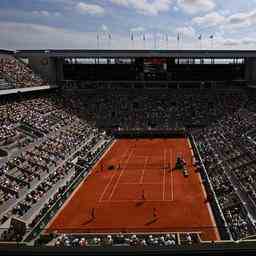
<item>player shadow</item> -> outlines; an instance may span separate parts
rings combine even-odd
[[[154,218],[154,219],[147,222],[146,223],[145,225],[148,226],[153,224],[157,222],[158,220],[158,218]]]
[[[145,202],[146,201],[144,201],[140,201],[135,204],[137,208],[138,207],[142,206]]]
[[[94,221],[94,218],[92,218],[88,220],[85,222],[81,224],[83,225],[87,225]]]

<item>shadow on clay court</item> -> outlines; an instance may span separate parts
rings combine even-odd
[[[92,221],[93,223],[94,218],[92,218],[87,221],[81,224],[83,225],[87,225],[91,223]]]
[[[140,201],[136,203],[136,207],[138,207],[142,206],[145,202],[144,201]]]
[[[158,218],[154,218],[154,219],[146,223],[145,225],[148,226],[152,224],[157,222]]]

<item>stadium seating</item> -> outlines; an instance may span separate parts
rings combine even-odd
[[[26,64],[12,56],[8,55],[5,55],[1,54],[0,57],[0,73],[1,77],[3,77],[11,83],[16,85],[14,86],[17,88],[32,87],[43,86],[48,84],[44,81],[29,68]],[[9,88],[8,83],[5,82],[0,80],[0,89],[4,89]]]
[[[63,190],[77,175],[82,170],[86,168],[86,159],[89,164],[90,158],[97,157],[93,152],[87,160],[86,156],[86,152],[90,152],[95,146],[99,147],[98,142],[108,138],[100,132],[93,126],[69,112],[61,103],[61,100],[55,93],[49,97],[34,98],[11,101],[5,98],[1,103],[1,114],[0,121],[2,125],[0,132],[0,145],[7,150],[10,155],[6,160],[1,162],[0,169],[0,224],[4,225],[11,218],[16,216],[27,222],[31,228],[55,199]],[[70,156],[77,155],[79,150],[83,150],[83,155],[85,166],[77,166],[68,160]],[[9,234],[2,231],[2,239],[10,238]],[[48,204],[44,204],[48,197],[49,201]],[[51,198],[52,193],[56,194]],[[15,235],[12,239],[16,239]]]
[[[54,245],[58,247],[71,247],[75,248],[77,247],[100,246],[121,246],[144,247],[174,247],[180,245],[192,245],[200,243],[200,238],[199,234],[191,232],[193,233],[170,233],[149,235],[145,234],[133,234],[99,235],[98,236],[92,235],[72,235],[69,236],[64,234],[54,239]]]
[[[256,144],[246,136],[246,132],[255,126],[256,118],[255,113],[241,108],[239,111],[220,120],[216,124],[201,131],[195,133],[196,140],[202,157],[220,204],[229,226],[231,232],[234,239],[240,239],[255,234],[256,228],[254,223],[256,199],[255,183],[254,179],[256,158],[255,154],[256,150]]]
[[[148,127],[155,128],[193,127],[202,127],[209,124],[227,114],[232,113],[241,107],[246,98],[246,94],[240,90],[233,90],[229,91],[221,90],[203,90],[193,89],[171,90],[165,91],[146,91],[142,94],[135,91],[115,91],[87,94],[71,92],[72,98],[69,93],[67,97],[74,109],[83,110],[87,116],[92,117],[98,126],[109,127],[118,126],[122,128],[136,128],[147,129]]]
[[[13,87],[9,84],[11,83],[8,83],[3,77],[2,78],[0,74],[0,90],[12,89],[11,88]]]
[[[3,157],[0,162],[0,227],[6,225],[13,216],[25,220],[29,228],[34,228],[79,174],[87,170],[99,152],[111,138],[97,128],[116,126],[129,129],[134,128],[146,129],[150,127],[163,128],[180,127],[189,126],[194,136],[230,231],[234,240],[238,240],[256,234],[256,227],[254,222],[256,199],[255,174],[256,162],[255,125],[256,121],[255,104],[243,90],[215,90],[193,90],[188,89],[183,91],[177,90],[171,90],[167,93],[148,93],[137,95],[133,93],[121,93],[92,94],[86,95],[74,93],[60,95],[56,93],[49,93],[39,96],[20,96],[2,97],[0,101],[0,147],[8,152],[8,157]],[[75,247],[89,245],[118,244],[150,246],[172,246],[183,243],[193,243],[198,240],[191,234],[180,234],[178,240],[166,235],[154,237],[135,237],[131,235],[93,238],[60,236],[55,239],[54,245]],[[12,240],[23,239],[12,232],[12,227],[7,231],[0,233],[1,240]],[[79,164],[72,163],[75,158],[79,158]],[[7,63],[15,64],[19,65],[11,59]],[[39,86],[41,81],[29,80],[34,82]],[[4,69],[12,76],[11,70]]]

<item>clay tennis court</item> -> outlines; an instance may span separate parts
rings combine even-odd
[[[183,138],[178,139],[124,139],[116,140],[94,167],[91,173],[86,180],[82,182],[48,225],[47,229],[67,233],[91,232],[89,233],[112,232],[190,232],[194,231],[202,233],[202,240],[219,240],[219,235],[209,205],[205,202],[206,196],[199,174],[195,172],[192,162],[192,153],[188,139]],[[185,178],[181,170],[170,171],[175,165],[177,156],[181,156],[186,160],[189,173],[189,177]],[[92,211],[94,211],[95,218],[92,218]],[[115,168],[109,171],[110,166]]]

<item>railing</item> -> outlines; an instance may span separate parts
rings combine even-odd
[[[166,246],[161,245],[163,244],[133,244],[129,245],[128,243],[113,244],[103,243],[80,246],[78,243],[71,243],[67,246],[63,245],[55,246],[55,244],[43,244],[37,243],[33,245],[31,244],[13,243],[9,242],[5,243],[0,243],[0,254],[3,255],[48,255],[96,255],[132,255],[136,254],[141,255],[192,255],[198,256],[199,255],[228,255],[233,256],[238,255],[255,256],[256,246],[255,240],[253,241],[241,241],[237,243],[229,241],[225,241],[201,243],[197,243],[185,241],[180,244],[182,245],[177,244]]]
[[[193,227],[187,226],[185,227],[168,227],[155,228],[151,227],[149,230],[141,228],[99,228],[95,227],[90,229],[80,229],[76,228],[62,229],[53,229],[37,228],[37,232],[34,238],[30,240],[22,240],[16,235],[18,231],[12,230],[11,236],[10,233],[5,237],[4,233],[9,231],[7,228],[0,228],[0,243],[15,242],[22,244],[31,244],[31,240],[34,242],[40,240],[48,241],[44,244],[46,244],[60,236],[64,235],[71,238],[81,238],[92,239],[96,237],[105,238],[110,235],[114,237],[122,235],[127,237],[136,234],[137,237],[156,236],[167,236],[171,235],[173,236],[180,237],[185,236],[189,234],[198,236],[198,240],[201,243],[205,243],[214,241],[219,243],[224,242],[234,242],[234,240],[212,240],[207,237],[206,233],[209,232],[213,233],[217,228],[223,228],[225,227],[209,226],[199,226]],[[244,241],[252,241],[256,242],[256,235],[248,235],[244,234],[244,237],[242,237],[234,243],[238,243]],[[31,233],[35,229],[27,229]],[[230,226],[231,228],[236,226]],[[39,236],[37,235],[42,234]]]
[[[76,88],[81,89],[146,89],[150,90],[159,89],[168,89],[172,88],[176,89],[183,88],[198,88],[205,89],[203,88],[210,89],[208,88],[217,89],[222,89],[225,84],[225,89],[229,88],[234,90],[241,86],[246,84],[246,81],[188,81],[132,81],[83,81],[69,80],[65,80],[60,82],[61,87],[64,89],[72,89]]]
[[[195,153],[200,162],[200,166],[202,167],[202,171],[201,174],[207,184],[206,189],[211,190],[206,192],[210,193],[209,192],[213,195],[213,199],[212,201],[211,199],[212,209],[214,213],[217,224],[219,228],[222,239],[227,240],[233,239],[232,235],[230,231],[224,215],[220,206],[215,192],[207,172],[203,162],[199,151],[196,143],[192,134],[190,134],[190,140]]]
[[[36,238],[41,232],[44,228],[65,202],[73,192],[83,179],[85,179],[89,175],[89,171],[91,167],[95,164],[105,151],[111,144],[113,142],[113,138],[106,145],[97,155],[95,159],[90,163],[90,167],[86,169],[86,168],[73,180],[66,190],[54,204],[40,219],[32,230],[28,232],[27,236],[23,239],[25,241],[23,242],[28,242]]]
[[[176,137],[174,138],[181,137],[185,137],[186,133],[186,132],[185,128],[165,128],[160,129],[156,128],[149,128],[145,129],[139,128],[126,128],[119,128],[117,129],[113,129],[113,135],[118,138],[146,138],[144,137],[151,138],[156,138],[158,137],[163,138],[167,138]]]
[[[0,90],[3,90],[15,88],[15,82],[13,80],[12,81],[10,77],[0,70],[0,75],[5,81],[5,82],[8,86],[8,88],[0,88]]]
[[[10,76],[5,73],[6,72],[0,71],[1,76],[6,79],[9,83],[13,85],[15,89],[16,82],[15,81],[15,79],[14,79]]]

